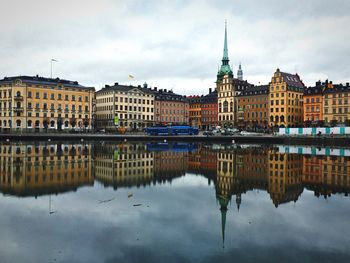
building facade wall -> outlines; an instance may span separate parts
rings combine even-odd
[[[331,124],[335,125],[340,124],[345,124],[350,125],[350,103],[349,105],[350,97],[350,88],[342,90],[338,90],[334,88],[330,88],[325,91],[323,100],[324,114],[324,120],[326,124]]]
[[[189,120],[189,104],[187,101],[161,100],[157,100],[156,98],[155,105],[155,120],[156,124],[188,124]]]
[[[201,97],[197,96],[193,96],[195,97],[189,97],[189,122],[192,127],[196,127],[200,129],[202,128],[202,126],[201,119],[202,121],[201,112]]]
[[[154,94],[147,89],[143,89],[139,87],[123,86],[116,85],[110,87],[108,86],[100,91],[96,92],[96,123],[98,128],[103,129],[115,129],[119,127],[122,127],[128,130],[140,130],[145,127],[153,126],[155,122],[154,119]]]
[[[38,77],[34,77],[29,79],[17,78],[5,79],[0,81],[0,126],[3,130],[12,128],[19,129],[35,130],[48,129],[57,129],[84,128],[89,129],[93,128],[93,112],[94,88],[88,88],[80,86],[75,82],[66,83],[67,81],[62,82],[58,79],[47,79]]]
[[[239,111],[238,117],[239,127],[251,129],[256,128],[268,128],[268,123],[269,105],[268,100],[269,94],[262,94],[260,95],[240,96],[238,99],[238,113]]]
[[[322,94],[309,94],[311,95],[304,94],[304,98],[303,99],[304,103],[303,110],[304,115],[303,118],[304,122],[310,122],[312,123],[324,121],[323,112],[323,98]]]
[[[302,126],[303,122],[303,100],[304,88],[299,76],[280,72],[278,68],[275,73],[269,86],[270,99],[269,100],[270,104],[269,109],[269,126],[272,127],[277,126],[281,127],[294,126]]]

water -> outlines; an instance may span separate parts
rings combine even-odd
[[[307,148],[276,146],[267,147],[253,146],[232,146],[205,144],[150,144],[82,143],[76,144],[50,142],[33,144],[15,143],[0,144],[0,234],[0,262],[190,262],[348,262],[350,255],[350,200],[348,196],[350,189],[350,159],[348,150]]]

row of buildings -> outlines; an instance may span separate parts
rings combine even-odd
[[[107,85],[97,92],[94,87],[85,87],[74,81],[31,76],[6,77],[0,81],[0,130],[17,129],[29,129],[37,131],[51,129],[59,130],[70,129],[109,129],[124,128],[130,130],[141,130],[146,127],[161,124],[187,124],[203,129],[209,129],[216,126],[229,127],[238,127],[244,129],[270,129],[274,127],[296,127],[316,125],[350,125],[349,82],[344,85],[318,81],[314,87],[306,88],[299,75],[283,72],[278,69],[273,75],[269,84],[256,86],[243,79],[243,71],[240,64],[235,78],[229,62],[227,38],[227,28],[225,27],[224,49],[222,63],[216,77],[216,87],[209,90],[208,95],[196,96],[184,96],[175,93],[171,90],[148,87],[147,83],[141,86],[122,85],[118,83]]]

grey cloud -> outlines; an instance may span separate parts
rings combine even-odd
[[[24,3],[17,0],[3,3],[3,15],[0,19],[2,26],[0,32],[0,54],[2,61],[0,68],[0,76],[26,74],[49,75],[49,61],[53,56],[61,62],[54,67],[54,72],[62,78],[74,79],[88,86],[94,85],[98,88],[105,84],[117,82],[121,83],[128,82],[127,75],[133,73],[140,82],[151,80],[163,85],[165,80],[178,83],[174,92],[181,92],[185,89],[192,94],[206,93],[213,85],[222,54],[224,23],[224,19],[228,19],[229,55],[235,74],[240,60],[248,81],[255,83],[268,83],[277,66],[285,71],[293,72],[297,71],[307,85],[311,85],[321,77],[329,76],[334,82],[346,82],[350,73],[348,61],[350,54],[349,42],[350,38],[346,25],[350,23],[350,2],[343,0],[329,1],[323,0],[299,1],[280,1],[276,0],[260,1],[196,0],[190,1],[114,1],[110,0],[96,1],[52,1],[36,0]],[[16,20],[11,18],[16,12]],[[194,86],[191,91],[187,86]]]

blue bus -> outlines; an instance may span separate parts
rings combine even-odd
[[[153,126],[155,127],[150,127],[146,128],[146,133],[149,135],[198,135],[199,130],[196,128],[189,126]]]

